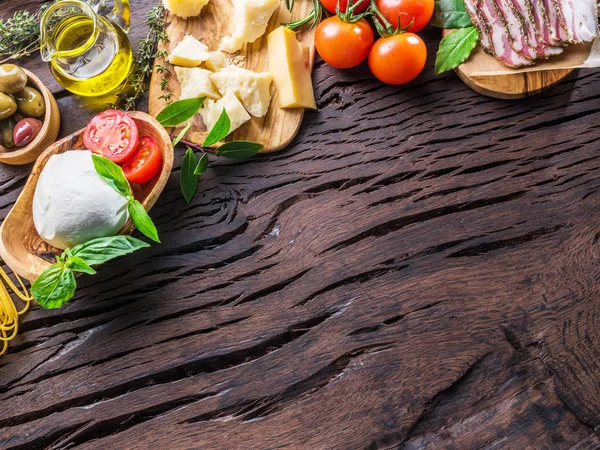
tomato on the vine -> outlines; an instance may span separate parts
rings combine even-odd
[[[400,28],[403,29],[413,22],[411,26],[405,30],[412,33],[416,33],[425,27],[430,21],[434,11],[434,0],[375,0],[376,6],[382,14],[390,23],[394,29],[398,28],[398,21],[400,20]],[[378,18],[377,20],[382,21]]]
[[[355,67],[365,60],[374,42],[374,34],[368,22],[364,18],[354,22],[346,21],[336,15],[323,20],[316,29],[315,38],[315,46],[322,59],[328,64],[336,68],[343,69]]]
[[[373,75],[381,81],[388,84],[395,85],[405,84],[416,78],[422,71],[425,65],[427,57],[427,50],[425,44],[420,37],[412,33],[405,32],[384,37],[378,40],[371,49],[369,56],[369,66]]]
[[[350,0],[352,5],[356,5],[354,12],[358,14],[364,12],[368,9],[370,4],[370,0]],[[336,9],[338,4],[338,0],[320,0],[323,7],[332,14],[336,14]],[[344,13],[346,12],[349,0],[339,0],[340,12]]]

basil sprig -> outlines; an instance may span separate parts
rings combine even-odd
[[[176,126],[190,119],[195,115],[202,105],[206,97],[201,97],[199,98],[185,99],[174,102],[165,107],[156,117],[157,121],[160,122],[163,127],[167,128]]]
[[[195,154],[192,149],[188,147],[181,166],[180,183],[180,187],[186,201],[189,204],[196,193],[199,180],[199,174],[194,173],[197,165],[197,159]]]
[[[141,203],[134,198],[130,185],[123,172],[122,168],[108,159],[98,155],[92,154],[93,163],[97,173],[103,179],[117,192],[125,197],[128,202],[128,211],[132,221],[138,230],[147,237],[155,242],[160,243],[157,229]]]
[[[444,72],[454,69],[467,60],[476,46],[479,38],[479,34],[476,28],[472,26],[467,28],[463,28],[453,31],[442,39],[437,54],[435,65],[435,71],[438,75]]]
[[[49,309],[59,308],[70,300],[74,296],[77,286],[75,276],[76,272],[94,275],[96,272],[92,267],[109,261],[113,259],[133,252],[139,249],[149,247],[147,243],[129,236],[114,236],[103,238],[98,238],[66,250],[57,258],[57,262],[49,267],[36,279],[31,288],[31,294],[38,304],[44,308]]]
[[[437,27],[445,29],[467,28],[473,25],[464,5],[464,0],[435,0],[434,7],[434,12],[430,24]]]

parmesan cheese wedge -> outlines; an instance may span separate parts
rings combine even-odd
[[[212,75],[211,78],[221,94],[233,93],[241,102],[246,110],[252,115],[256,117],[263,117],[268,111],[271,100],[270,87],[273,77],[268,72],[257,73],[241,68],[234,66],[230,66]]]
[[[211,79],[212,72],[208,70],[197,68],[185,68],[176,66],[175,71],[181,87],[181,93],[180,100],[193,98],[206,97],[212,99],[218,99],[220,96]]]
[[[186,35],[177,45],[169,55],[169,62],[174,65],[184,67],[190,67],[188,68],[196,67],[211,57],[207,46],[190,35]]]
[[[251,118],[241,103],[233,93],[227,92],[220,100],[206,100],[199,112],[208,131],[212,130],[223,110],[225,108],[231,122],[230,133],[241,126]]]
[[[209,52],[209,56],[205,63],[206,67],[213,72],[217,72],[227,66],[226,56],[220,51]]]
[[[279,5],[279,0],[233,0],[234,12],[233,20],[235,27],[234,33],[230,36],[223,37],[221,42],[220,49],[232,53],[234,53],[241,49],[244,44],[253,42],[264,34],[270,18]]]
[[[163,3],[166,9],[172,13],[180,17],[185,19],[189,17],[194,17],[199,15],[203,7],[208,4],[209,0],[163,0]]]

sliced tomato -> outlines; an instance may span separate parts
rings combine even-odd
[[[107,110],[95,116],[88,124],[84,132],[84,143],[87,149],[95,153],[105,157],[116,163],[121,163],[129,159],[136,150],[138,146],[138,129],[134,120],[129,116],[121,111],[113,110]]]
[[[161,153],[155,140],[149,136],[140,137],[137,150],[127,162],[122,167],[127,180],[133,183],[144,183],[149,181],[154,178],[160,169],[162,161]]]

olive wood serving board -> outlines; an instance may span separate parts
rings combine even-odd
[[[49,266],[62,251],[51,246],[41,238],[34,227],[32,209],[34,195],[38,180],[42,170],[51,156],[71,150],[85,149],[83,141],[83,129],[55,143],[46,149],[37,160],[22,192],[0,228],[0,255],[6,264],[18,275],[32,282]],[[152,208],[165,186],[172,169],[174,153],[170,138],[164,129],[154,118],[143,112],[134,112],[129,114],[134,118],[139,129],[140,136],[152,136],[160,147],[163,159],[161,170],[153,180],[142,185],[132,185],[135,198],[141,202],[147,211]],[[134,229],[133,223],[129,220],[120,233],[129,235]]]
[[[232,21],[234,8],[230,0],[210,0],[198,17],[182,19],[169,13],[166,19],[165,28],[170,42],[160,43],[160,49],[166,49],[169,53],[181,41],[186,34],[190,34],[207,45],[211,51],[218,50],[222,37],[231,34],[235,28]],[[274,83],[271,87],[272,100],[268,113],[262,118],[254,117],[231,134],[226,140],[248,140],[263,144],[262,152],[271,152],[283,149],[294,139],[301,125],[305,109],[282,109],[278,107],[278,98]],[[293,13],[289,13],[283,1],[273,14],[264,35],[251,44],[246,44],[237,55],[225,54],[234,58],[239,55],[237,65],[256,72],[266,71],[268,67],[267,35],[281,24],[307,16],[312,10],[312,0],[296,0]],[[150,85],[149,112],[154,118],[167,104],[167,100],[159,98],[166,93],[173,93],[172,100],[178,100],[180,95],[180,86],[172,66],[165,59],[158,57],[155,62],[155,66]],[[207,130],[201,118],[197,113],[192,122],[192,126],[183,140],[199,147],[207,136]],[[314,58],[314,29],[306,29],[297,34],[298,40],[309,47],[311,65]],[[175,137],[183,126],[170,130],[171,136]],[[161,81],[164,77],[167,81],[166,91],[161,88]],[[171,71],[166,73],[159,70],[160,65],[166,67]]]
[[[517,72],[513,74],[507,74],[488,76],[470,76],[465,69],[463,64],[454,70],[460,78],[465,84],[476,92],[486,96],[501,99],[519,99],[538,94],[552,87],[569,75],[573,69],[540,70],[540,71]],[[474,64],[485,63],[489,58],[494,59],[494,57],[486,53],[479,44],[469,59],[469,64]],[[444,36],[445,36],[454,30],[444,30]]]

